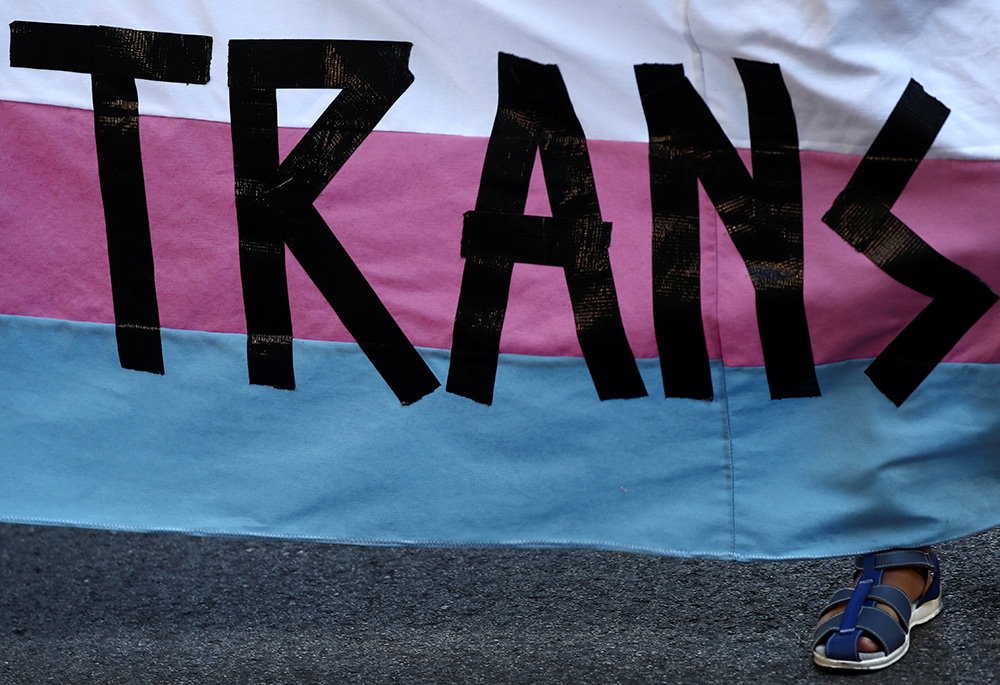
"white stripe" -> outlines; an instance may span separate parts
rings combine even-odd
[[[796,110],[801,144],[804,149],[863,154],[912,77],[952,111],[936,141],[930,157],[1000,158],[1000,76],[996,56],[1000,22],[995,1],[980,0],[958,3],[925,3],[908,0],[797,2],[770,0],[742,3],[694,2],[690,17],[692,32],[703,58],[710,103],[716,116],[735,140],[746,146],[746,105],[732,60],[733,56],[780,64]]]
[[[642,62],[681,63],[737,146],[748,147],[745,96],[732,57],[780,63],[795,106],[803,149],[863,154],[912,76],[953,111],[931,154],[938,157],[1000,158],[1000,73],[993,54],[1000,21],[989,0],[972,0],[953,7],[885,0],[875,3],[763,0],[743,4],[721,0],[676,2],[598,0],[354,0],[348,4],[317,0],[288,0],[252,3],[235,0],[93,0],[70,3],[59,0],[7,0],[0,10],[5,25],[15,20],[122,26],[137,29],[211,35],[215,41],[211,82],[206,87],[140,82],[140,108],[146,114],[229,121],[226,81],[227,43],[232,38],[305,38],[401,40],[414,43],[410,67],[417,80],[381,122],[380,129],[488,136],[496,108],[496,54],[500,51],[559,66],[588,137],[645,142],[647,135],[632,68]],[[82,75],[13,68],[0,64],[0,98],[91,109],[89,79]],[[308,127],[330,100],[330,93],[282,91],[281,125]],[[9,54],[9,30],[0,31],[0,54]]]

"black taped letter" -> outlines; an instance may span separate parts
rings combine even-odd
[[[753,166],[752,178],[707,106],[688,81],[681,65],[636,64],[635,72],[650,134],[650,161],[654,219],[654,317],[666,395],[710,400],[713,396],[700,309],[697,184],[694,179],[700,179],[744,261],[755,290],[758,325],[771,399],[819,396],[803,298],[802,197],[796,121],[778,65],[736,59],[747,94]]]
[[[209,36],[185,35],[108,27],[16,22],[11,24],[11,66],[74,72],[91,74],[99,177],[105,218],[119,358],[121,367],[160,374],[164,372],[152,253],[140,145],[136,79],[199,84],[208,83],[212,41]]]
[[[949,113],[948,108],[924,91],[918,83],[911,80],[899,101],[846,186],[822,221],[886,273],[901,283],[931,298],[932,302],[913,319],[867,368],[866,373],[878,389],[899,407],[971,327],[999,299],[978,277],[939,254],[893,214],[891,209],[927,152]]]
[[[486,404],[492,403],[498,360],[500,338],[508,300],[513,266],[517,262],[563,267],[574,312],[577,335],[600,400],[646,396],[646,392],[624,331],[608,254],[612,224],[602,221],[585,136],[576,116],[557,65],[543,65],[500,52],[498,109],[486,155],[475,210],[465,214],[461,254],[466,259],[455,324],[447,391]],[[540,152],[552,217],[524,215],[535,150]]]
[[[286,244],[401,403],[409,405],[433,391],[440,385],[312,203],[414,79],[408,68],[410,43],[337,40],[234,40],[230,42],[229,79],[241,269],[248,334],[248,370],[251,383],[293,390],[292,337],[284,259]],[[342,89],[318,120],[279,165],[276,88],[321,88]]]

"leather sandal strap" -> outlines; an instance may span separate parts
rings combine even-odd
[[[832,616],[821,623],[817,626],[814,632],[814,646],[823,642],[832,634],[839,630],[843,612],[841,612]]]
[[[916,549],[899,549],[855,557],[855,567],[860,571],[863,567],[863,561],[866,556],[874,556],[874,569],[881,570],[905,567],[922,568],[933,570],[937,567],[934,553]]]
[[[850,599],[854,592],[854,588],[842,588],[834,593],[819,613],[820,617],[832,609],[842,605]]]
[[[900,589],[891,585],[878,585],[869,590],[868,599],[875,600],[891,607],[899,617],[899,622],[908,628],[912,610],[912,605],[908,596]]]

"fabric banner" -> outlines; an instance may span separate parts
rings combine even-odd
[[[1000,19],[985,0],[942,5],[761,2],[546,2],[360,0],[356,2],[195,0],[164,2],[14,0],[4,5],[0,97],[0,520],[212,535],[285,537],[360,544],[565,546],[742,559],[802,558],[928,544],[1000,524],[1000,339],[999,290],[1000,76],[991,54]]]

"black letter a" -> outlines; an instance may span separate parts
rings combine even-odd
[[[502,326],[508,301],[513,265],[518,262],[562,267],[565,272],[581,347],[600,400],[638,397],[647,395],[624,331],[608,254],[612,225],[602,220],[585,138],[557,66],[540,64],[503,53],[499,55],[499,96],[498,109],[485,160],[475,211],[466,213],[462,241],[462,255],[466,260],[455,324],[447,391],[486,404],[492,403]],[[524,213],[536,148],[540,153],[552,217],[531,216]]]

